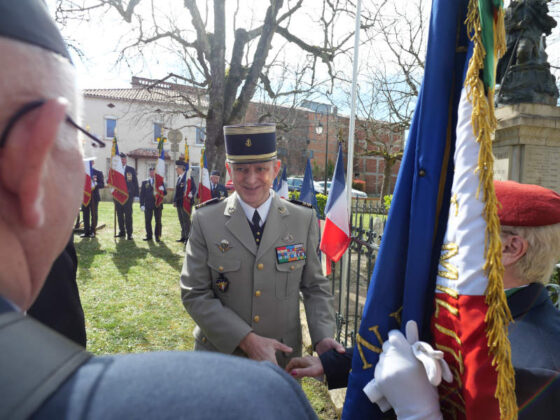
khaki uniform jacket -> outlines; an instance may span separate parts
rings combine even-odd
[[[197,325],[194,332],[196,350],[218,351],[222,353],[244,355],[238,346],[242,339],[251,331],[259,335],[275,339],[293,348],[290,358],[301,355],[301,330],[298,292],[302,292],[311,339],[314,345],[325,337],[332,337],[334,333],[334,314],[329,282],[322,274],[318,253],[318,224],[313,209],[291,203],[274,194],[266,222],[261,243],[257,246],[245,214],[234,193],[226,200],[197,209],[193,214],[191,234],[186,247],[186,254],[181,276],[181,287],[183,304]],[[305,260],[279,263],[276,248],[301,244],[305,250]],[[227,279],[227,290],[221,291],[218,284],[221,275]],[[283,365],[289,360],[281,354],[277,354],[278,364]]]

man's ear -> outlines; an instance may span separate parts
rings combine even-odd
[[[516,235],[511,235],[507,234],[509,235],[502,236],[502,262],[505,267],[511,266],[521,259],[526,253],[529,245],[527,240],[520,236]]]
[[[61,98],[47,101],[43,106],[24,117],[16,123],[2,151],[2,164],[0,169],[2,188],[6,190],[13,195],[23,225],[29,228],[39,227],[43,222],[44,216],[42,196],[42,179],[45,175],[45,166],[51,150],[56,140],[61,122],[64,120],[67,106],[67,100]]]

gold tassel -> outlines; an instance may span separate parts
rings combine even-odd
[[[487,225],[485,235],[485,252],[486,260],[483,268],[488,276],[488,285],[485,293],[488,310],[485,319],[487,327],[486,331],[489,350],[492,355],[492,364],[497,370],[497,385],[495,395],[499,403],[501,420],[517,419],[518,413],[515,392],[515,380],[513,367],[511,363],[511,351],[507,333],[507,328],[512,319],[503,288],[502,280],[504,269],[501,259],[500,223],[497,214],[497,203],[493,182],[493,157],[491,136],[497,125],[494,111],[493,88],[488,91],[488,98],[485,93],[484,85],[478,74],[484,65],[485,50],[481,38],[481,26],[477,0],[470,0],[466,24],[474,46],[473,55],[469,63],[465,83],[468,99],[473,105],[472,124],[475,137],[480,146],[477,171],[479,175],[479,184],[477,195],[483,192],[484,209],[483,214]],[[495,51],[501,56],[505,52],[504,15],[502,10],[495,25]]]

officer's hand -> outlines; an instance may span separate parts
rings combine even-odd
[[[331,349],[335,349],[338,353],[345,353],[345,348],[339,343],[333,339],[328,337],[327,337],[318,342],[315,347],[315,351],[320,355],[327,351]]]
[[[276,340],[260,336],[252,332],[251,332],[240,342],[239,347],[247,354],[250,359],[262,361],[269,361],[277,365],[278,365],[276,358],[276,351],[281,351],[286,353],[290,353],[294,350],[292,348]]]
[[[144,212],[145,210],[145,206],[140,206],[141,211]]]
[[[304,377],[321,377],[324,373],[323,367],[320,358],[313,356],[307,356],[294,358],[290,360],[285,370],[297,379]]]

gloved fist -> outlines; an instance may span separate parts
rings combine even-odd
[[[163,185],[161,185],[157,188],[161,191],[164,191],[164,189]]]
[[[418,329],[415,321],[409,321],[406,326],[406,337],[398,330],[389,331],[388,339],[383,345],[383,350],[375,369],[374,379],[364,387],[364,392],[373,403],[377,403],[381,410],[385,412],[392,407],[395,411],[399,420],[414,419],[442,419],[439,407],[439,399],[436,387],[441,381],[442,377],[448,382],[452,382],[452,374],[447,364],[443,358],[443,352],[434,350],[428,343],[418,341]]]

